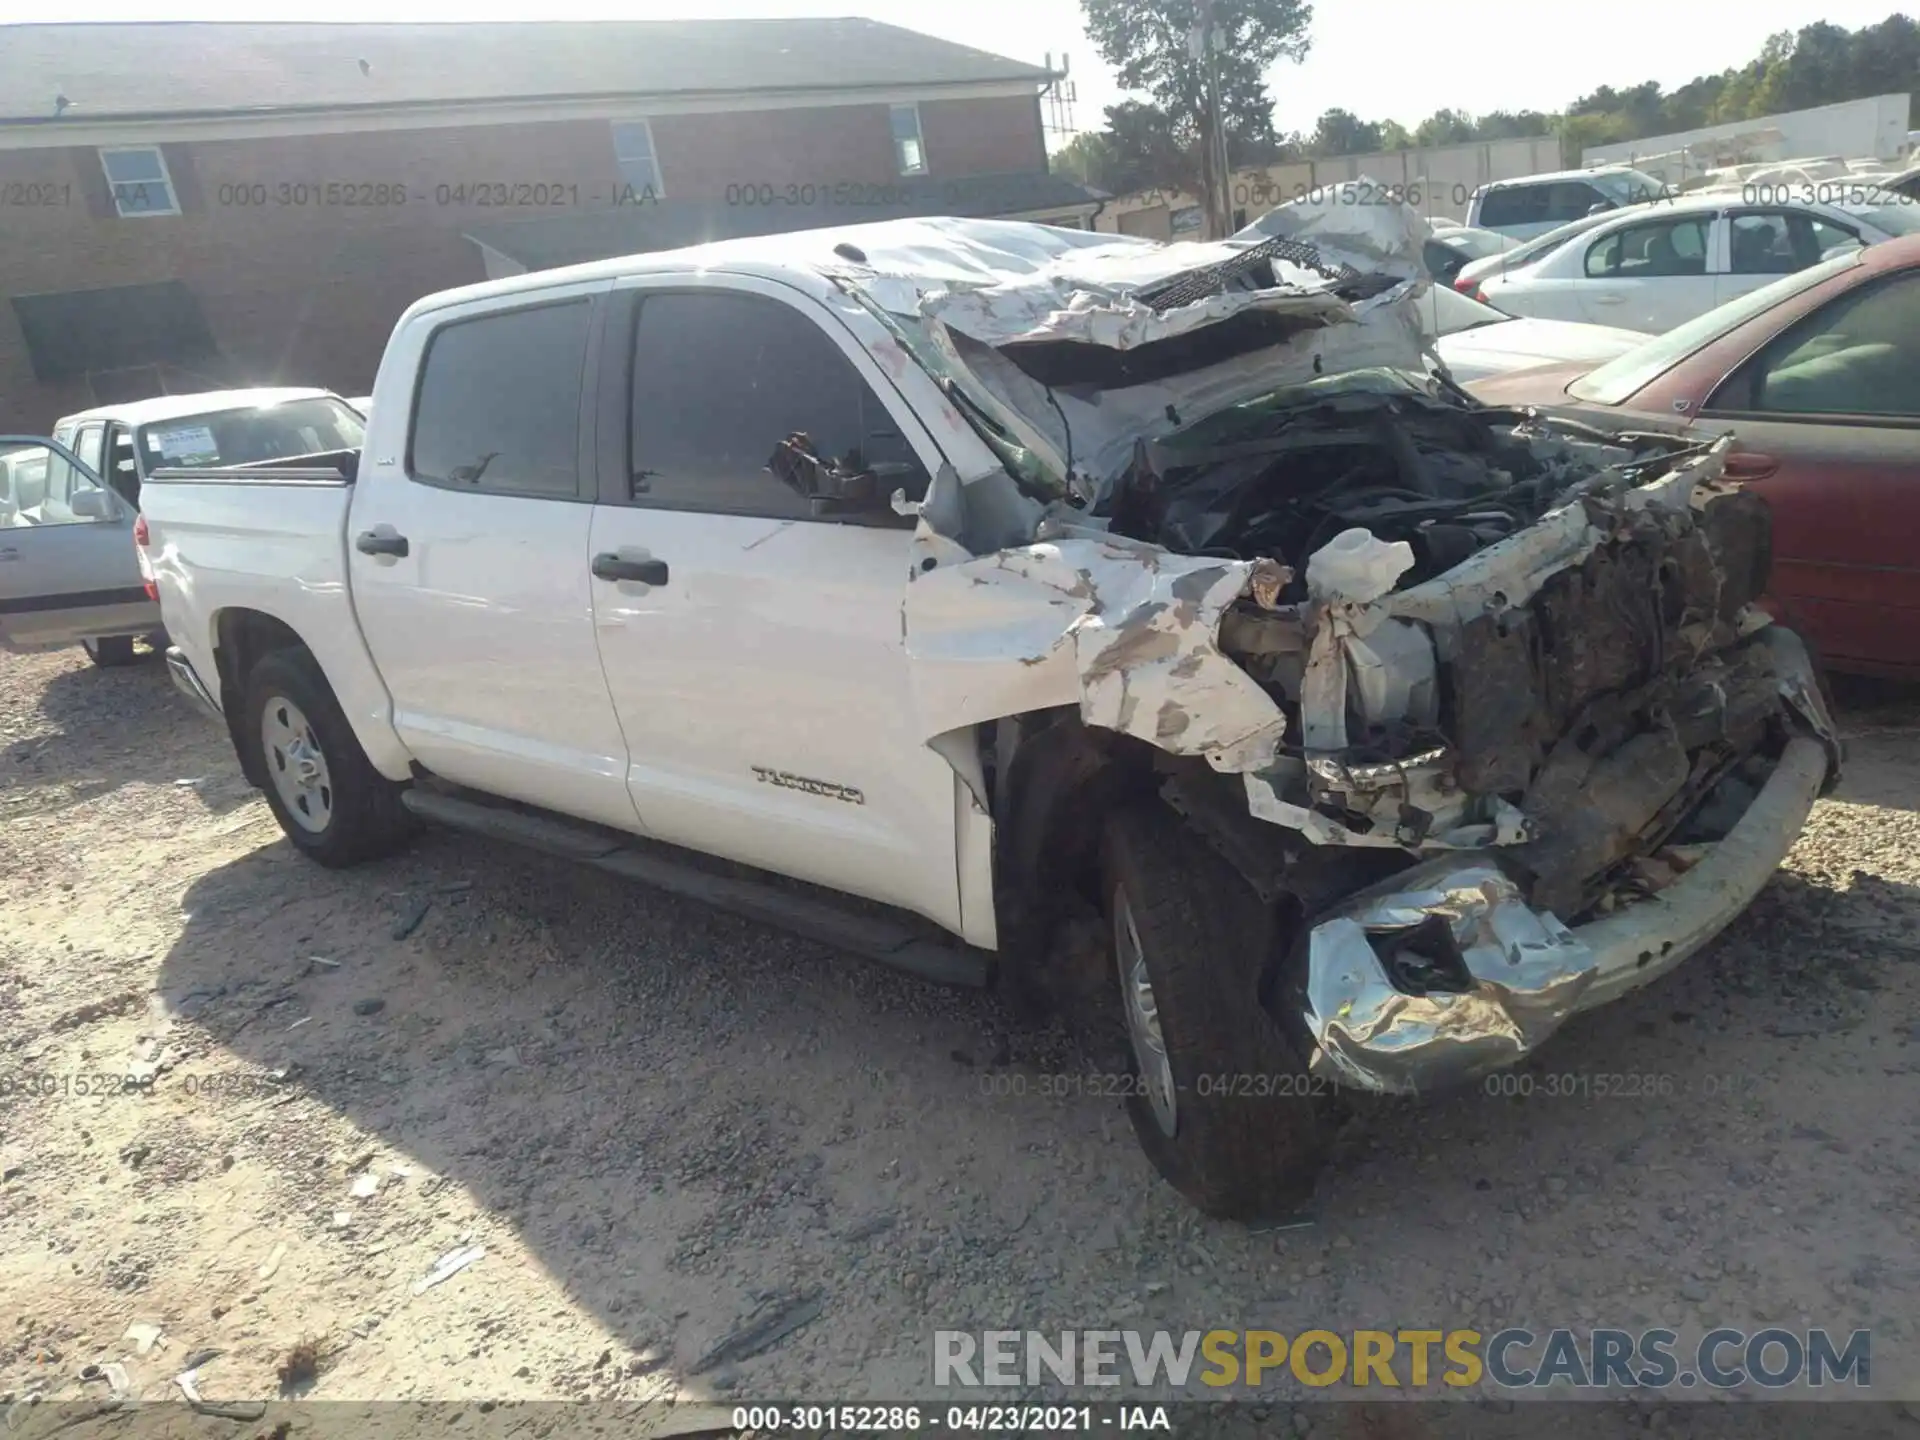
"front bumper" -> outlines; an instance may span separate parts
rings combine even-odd
[[[165,659],[169,674],[176,688],[210,719],[224,722],[224,715],[218,702],[202,682],[182,650],[177,646],[169,646],[165,653]]]
[[[1805,651],[1796,638],[1783,631],[1772,637],[1787,705],[1813,733],[1789,738],[1773,772],[1744,815],[1696,866],[1651,898],[1574,929],[1528,906],[1492,851],[1445,856],[1422,863],[1344,902],[1307,932],[1302,1016],[1313,1043],[1309,1067],[1315,1074],[1350,1088],[1381,1093],[1416,1093],[1468,1080],[1522,1060],[1572,1015],[1608,1002],[1665,974],[1709,942],[1750,904],[1789,852],[1829,778],[1838,749]],[[1410,945],[1414,972],[1432,983],[1418,994],[1396,952],[1397,985],[1382,957],[1382,936]]]

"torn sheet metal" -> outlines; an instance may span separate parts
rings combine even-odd
[[[1075,703],[1085,723],[1131,735],[1174,755],[1202,755],[1223,772],[1258,770],[1273,763],[1286,726],[1282,711],[1264,689],[1216,645],[1222,616],[1230,603],[1249,593],[1260,563],[1174,555],[1160,547],[1077,527],[1055,526],[1048,539],[918,574],[907,594],[907,644],[922,714],[941,731],[1022,710]]]
[[[1385,892],[1359,897],[1309,931],[1303,1018],[1314,1042],[1309,1069],[1345,1086],[1380,1093],[1413,1093],[1469,1079],[1515,1062],[1546,1039],[1575,1008],[1595,969],[1595,956],[1557,917],[1527,907],[1518,886],[1495,865],[1443,857],[1396,876]]]
[[[1136,440],[1169,434],[1186,420],[1317,376],[1376,366],[1428,372],[1428,348],[1414,302],[1427,283],[1421,256],[1425,222],[1405,206],[1355,204],[1331,190],[1281,208],[1288,235],[1176,244],[1003,222],[939,219],[892,222],[864,237],[856,259],[843,254],[819,266],[836,283],[902,328],[906,346],[941,378],[952,382],[1050,477],[1055,493],[1067,493],[1071,474],[1083,476],[1084,498],[1120,468]],[[1297,334],[1261,348],[1224,347],[1216,360],[1201,353],[1164,378],[1097,386],[1040,384],[1009,357],[1009,347],[1057,346],[1128,355],[1258,312],[1298,321]]]

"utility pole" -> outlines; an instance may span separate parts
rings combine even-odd
[[[1203,167],[1209,183],[1206,201],[1210,238],[1223,240],[1234,231],[1227,140],[1220,94],[1217,56],[1224,45],[1224,37],[1218,28],[1213,0],[1200,0],[1200,18],[1194,37],[1197,43],[1193,47],[1203,67],[1206,91],[1207,122],[1203,138],[1206,146],[1207,164]]]

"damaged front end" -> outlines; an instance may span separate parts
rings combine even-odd
[[[1178,269],[1172,247],[1078,252],[1021,274],[920,290],[898,331],[997,441],[1021,495],[944,476],[921,507],[906,631],[922,705],[942,729],[1071,702],[1084,722],[1206,764],[1287,847],[1354,851],[1352,893],[1310,915],[1272,993],[1283,1021],[1305,1033],[1315,1071],[1352,1088],[1400,1094],[1467,1079],[1526,1056],[1570,1015],[1648,981],[1695,950],[1743,909],[1791,846],[1816,796],[1837,777],[1837,746],[1805,648],[1756,608],[1770,566],[1766,507],[1722,475],[1729,441],[1705,444],[1674,433],[1612,433],[1536,414],[1485,409],[1457,390],[1418,340],[1418,219],[1401,207],[1328,205],[1278,210],[1238,247],[1194,247],[1200,262]]]

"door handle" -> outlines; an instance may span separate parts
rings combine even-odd
[[[1601,293],[1594,296],[1594,303],[1605,305],[1617,305],[1625,303],[1626,297],[1616,294]]]
[[[669,580],[669,569],[666,562],[656,559],[627,558],[612,552],[604,552],[593,557],[591,568],[594,578],[616,582],[624,581],[663,586]]]
[[[409,542],[405,536],[394,534],[381,534],[374,531],[367,531],[358,535],[355,540],[355,548],[363,554],[403,557],[409,555]]]
[[[1723,472],[1726,478],[1743,481],[1763,479],[1777,472],[1779,463],[1774,457],[1759,452],[1736,451],[1727,455]]]

